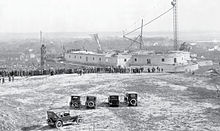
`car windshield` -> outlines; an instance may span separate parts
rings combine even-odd
[[[57,116],[62,117],[66,116],[65,115],[65,113],[64,112],[61,112],[57,113]]]
[[[79,99],[79,97],[77,96],[72,96],[72,99]]]
[[[69,116],[71,114],[69,112],[65,112],[64,115],[65,116]]]
[[[47,112],[48,118],[57,118],[58,117],[57,114],[56,114],[53,112],[49,111]]]
[[[130,94],[130,97],[136,97],[136,94]]]
[[[87,100],[95,100],[95,97],[87,97]]]
[[[118,96],[110,96],[111,99],[118,99]]]

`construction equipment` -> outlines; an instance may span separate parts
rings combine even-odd
[[[102,53],[103,52],[100,42],[98,35],[99,34],[93,34],[93,36],[98,46],[98,53]]]
[[[178,50],[178,39],[177,35],[178,37],[177,23],[178,25],[177,20],[177,0],[173,0],[171,3],[172,7],[163,13],[146,23],[144,24],[143,25],[143,20],[142,18],[141,26],[127,33],[123,33],[123,38],[127,39],[133,42],[129,47],[134,43],[136,43],[140,44],[140,49],[142,49],[143,45],[143,37],[142,39],[143,33],[143,27],[144,27],[150,24],[156,20],[160,18],[171,11],[172,9],[173,11],[173,24],[174,36],[173,40],[174,38],[174,50]],[[141,29],[141,31],[140,35],[137,36],[137,37],[133,39],[128,37],[128,35],[138,30]],[[139,37],[139,42],[138,40]]]

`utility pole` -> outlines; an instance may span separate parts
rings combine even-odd
[[[174,41],[174,50],[178,50],[178,24],[177,17],[178,19],[177,12],[177,0],[173,0],[171,3],[173,7],[173,25],[174,39],[173,37]]]
[[[46,47],[43,43],[42,39],[43,39],[42,35],[42,31],[40,31],[40,37],[41,51],[41,59],[40,63],[41,65],[41,69],[44,69],[45,68],[46,60]]]
[[[142,49],[143,41],[143,20],[142,18],[141,24],[141,28],[140,41],[140,51]]]
[[[42,38],[43,40],[42,35],[42,31],[40,31],[40,45],[42,45]]]

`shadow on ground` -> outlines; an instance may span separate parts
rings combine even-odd
[[[45,130],[53,130],[54,128],[47,125],[48,126],[36,125],[31,125],[33,126],[23,127],[20,129],[23,131],[29,131],[40,130],[44,131]]]
[[[33,126],[25,127],[21,128],[22,131],[33,131],[38,130],[43,131],[48,130],[46,131],[50,130],[53,131],[57,129],[57,130],[61,130],[56,128],[57,127],[53,127],[46,125],[47,126],[37,125],[31,125]],[[67,123],[69,124],[64,124],[63,127],[67,127],[68,126],[73,125],[75,124]]]

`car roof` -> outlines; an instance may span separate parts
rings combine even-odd
[[[117,94],[111,94],[108,96],[120,96]]]
[[[66,110],[58,109],[53,109],[46,111],[49,112],[54,112],[55,114],[60,113],[68,113],[66,112],[70,113],[70,110]]]
[[[71,95],[71,97],[81,97],[78,95]]]
[[[71,98],[80,98],[80,96],[71,96]]]
[[[130,92],[126,92],[126,94],[137,94],[139,93],[132,91],[128,91]]]
[[[89,95],[87,96],[85,97],[95,97],[97,96]]]

